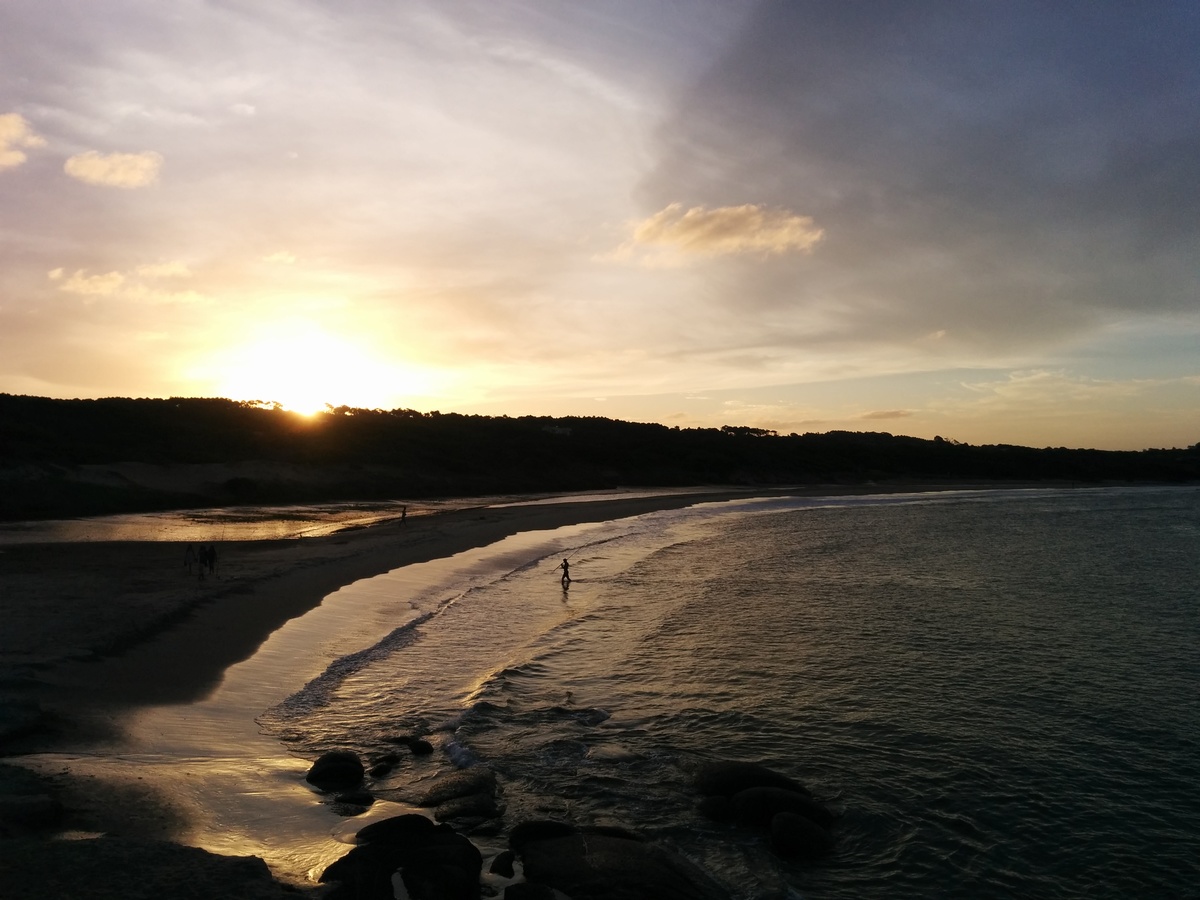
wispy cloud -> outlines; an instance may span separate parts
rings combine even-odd
[[[36,134],[27,120],[18,113],[0,114],[0,170],[15,167],[26,161],[27,156],[22,149],[41,147],[45,145],[45,139]]]
[[[68,175],[88,184],[129,189],[144,187],[152,184],[157,180],[164,158],[156,152],[100,154],[96,151],[88,151],[69,158],[63,168]]]
[[[685,209],[682,203],[673,203],[634,226],[632,237],[618,251],[618,257],[628,258],[650,250],[653,262],[664,262],[663,255],[702,256],[708,257],[750,254],[769,256],[809,251],[822,239],[824,232],[815,225],[812,218],[781,209],[773,209],[754,204],[708,208],[697,206]]]
[[[207,299],[206,295],[191,289],[179,290],[165,290],[155,284],[161,280],[190,278],[192,274],[188,266],[179,261],[139,265],[129,272],[112,271],[101,274],[88,274],[86,270],[80,269],[68,275],[64,268],[55,268],[47,273],[49,279],[57,284],[62,291],[83,296],[90,303],[101,297],[114,301],[129,301],[142,304],[167,304],[194,303]]]
[[[885,420],[905,418],[911,417],[913,414],[911,410],[896,409],[892,410],[878,410],[865,413],[859,417],[863,420]]]
[[[125,276],[118,272],[114,271],[105,274],[87,275],[84,270],[77,270],[68,277],[62,268],[57,268],[48,273],[50,280],[61,282],[60,289],[66,292],[84,295],[94,295],[106,296],[115,293],[125,281]]]

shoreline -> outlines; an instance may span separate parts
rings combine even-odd
[[[0,731],[0,755],[54,751],[66,744],[94,743],[121,733],[121,722],[142,707],[200,702],[219,686],[228,668],[251,657],[282,624],[313,609],[340,587],[408,565],[438,559],[489,545],[514,534],[617,519],[704,503],[767,497],[823,497],[1017,488],[1063,488],[1062,484],[948,484],[828,485],[759,490],[718,490],[559,503],[543,500],[523,505],[480,506],[384,522],[329,535],[295,540],[222,543],[219,576],[201,580],[182,574],[183,542],[135,542],[13,546],[0,553],[0,583],[7,615],[20,613],[3,639],[5,677],[0,695],[34,700],[50,713],[49,727],[30,731],[5,745]],[[130,791],[131,785],[104,786],[67,776],[54,785],[69,813],[60,826],[141,838],[185,835],[187,823],[163,799]],[[50,594],[58,585],[62,597],[48,608],[27,594],[18,598],[13,587]],[[19,655],[11,650],[23,627],[26,636]]]

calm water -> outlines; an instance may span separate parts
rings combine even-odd
[[[487,764],[499,774],[509,823],[536,816],[626,824],[672,846],[706,868],[737,897],[1200,897],[1200,490],[1106,489],[749,502],[704,506],[528,538],[432,585],[384,576],[352,602],[398,627],[385,639],[339,657],[323,674],[259,720],[298,756],[348,746],[370,757],[395,748],[386,738],[412,728],[435,735],[437,760],[408,762],[376,788],[402,793],[433,766]],[[783,864],[755,837],[700,819],[687,780],[697,762],[717,758],[760,759],[802,780],[841,811],[835,854],[819,864]],[[576,582],[561,591],[554,567],[569,553]]]

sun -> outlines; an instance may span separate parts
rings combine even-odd
[[[289,411],[308,416],[342,405],[365,408],[394,408],[405,405],[405,398],[430,393],[432,379],[430,373],[399,362],[381,360],[361,344],[323,330],[314,325],[301,324],[274,329],[222,354],[219,363],[221,371],[214,381],[220,395],[234,399],[276,402]]]

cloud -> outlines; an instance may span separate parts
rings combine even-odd
[[[141,265],[128,272],[111,271],[104,274],[88,275],[86,270],[80,269],[68,276],[64,268],[55,268],[47,273],[49,279],[58,283],[59,290],[84,296],[88,303],[99,297],[105,297],[120,301],[131,301],[140,304],[189,304],[206,300],[207,296],[194,290],[164,290],[153,283],[161,279],[191,278],[192,274],[188,266],[179,260],[167,262]]]
[[[750,204],[709,209],[699,205],[685,210],[681,203],[673,203],[634,226],[633,238],[621,247],[617,254],[627,256],[639,248],[657,248],[689,255],[718,256],[741,254],[778,255],[791,252],[808,252],[823,236],[823,230],[815,226],[811,217],[797,215],[788,211]]]
[[[136,272],[139,276],[147,278],[187,277],[191,275],[189,267],[180,260],[154,264],[145,264],[137,267]]]
[[[34,132],[28,121],[18,113],[0,114],[0,170],[16,167],[26,161],[27,156],[20,148],[31,148],[45,146],[45,140]]]
[[[64,269],[58,268],[48,273],[50,279],[56,281],[62,281],[59,287],[64,291],[84,295],[97,295],[106,296],[115,293],[125,281],[125,276],[118,272],[114,271],[101,275],[86,275],[84,270],[78,270],[64,281]]]
[[[859,417],[863,420],[876,420],[895,419],[911,417],[914,414],[908,410],[899,409],[895,410],[882,410],[867,412]]]
[[[164,158],[153,150],[141,153],[115,153],[104,155],[93,150],[69,158],[63,168],[68,175],[89,184],[130,189],[148,186],[156,181]]]

